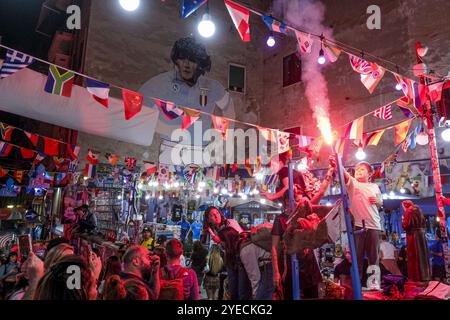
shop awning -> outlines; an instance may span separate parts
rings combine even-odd
[[[72,95],[68,98],[48,93],[43,90],[48,76],[26,68],[0,81],[0,110],[60,126],[103,137],[145,146],[151,146],[158,118],[158,111],[144,106],[141,112],[128,121],[124,120],[124,105],[122,99],[109,98],[109,107],[106,108],[93,99],[84,87],[73,86]]]

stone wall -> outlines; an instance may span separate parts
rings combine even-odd
[[[85,64],[85,72],[102,80],[132,89],[138,89],[148,78],[172,68],[169,54],[173,42],[183,36],[196,33],[196,25],[205,9],[200,9],[196,15],[184,20],[179,17],[179,1],[142,1],[142,8],[133,13],[124,12],[115,1],[92,0]],[[304,84],[300,83],[283,88],[283,57],[296,51],[296,43],[293,36],[278,36],[275,48],[268,48],[265,44],[267,29],[258,16],[252,14],[250,19],[252,39],[251,43],[243,43],[237,33],[222,1],[210,1],[212,15],[216,24],[216,34],[213,38],[203,41],[212,57],[213,65],[209,76],[218,80],[226,87],[229,62],[247,66],[247,94],[232,93],[236,108],[237,119],[280,129],[301,125],[304,134],[319,135],[318,131],[304,95]],[[412,67],[415,63],[415,41],[420,40],[431,49],[426,59],[430,67],[440,74],[447,74],[450,57],[450,27],[445,16],[450,8],[450,2],[443,0],[420,1],[416,0],[384,1],[322,0],[326,7],[325,25],[333,29],[335,39],[389,60],[407,70],[399,70],[412,78]],[[342,55],[337,62],[324,68],[331,103],[330,114],[333,128],[340,128],[350,121],[403,95],[394,89],[395,80],[392,74],[387,73],[372,95],[367,91],[351,68],[346,55]],[[156,134],[153,145],[149,148],[132,145],[80,133],[78,139],[84,153],[88,147],[107,152],[116,152],[135,156],[139,159],[157,160],[159,139]],[[369,147],[366,151],[370,162],[383,161],[395,148],[393,144],[394,131],[389,129],[377,147]],[[366,27],[367,7],[373,4],[380,5],[382,16],[382,30],[370,30]],[[419,146],[406,154],[400,152],[399,160],[429,158],[429,146]],[[374,129],[387,125],[385,121],[367,116],[364,130]],[[438,145],[443,155],[450,156],[450,148],[445,148],[438,131]],[[262,9],[267,9],[268,0],[247,1]],[[353,153],[355,149],[351,149],[346,158],[347,165],[354,163]],[[403,116],[395,106],[393,122],[401,120]],[[394,70],[395,66],[375,61]],[[322,30],[309,30],[318,33]],[[121,93],[113,91],[116,96]]]
[[[450,8],[450,2],[437,0],[427,1],[406,0],[402,1],[376,1],[366,0],[356,1],[346,0],[340,1],[322,0],[326,7],[325,26],[332,28],[335,39],[388,60],[409,70],[399,70],[412,78],[412,67],[416,64],[415,49],[415,41],[420,41],[431,49],[425,60],[437,73],[446,75],[450,66],[450,40],[448,36],[450,27],[447,23],[446,13]],[[293,36],[278,42],[277,47],[271,50],[265,50],[264,67],[264,100],[261,112],[261,124],[282,128],[301,126],[304,133],[316,136],[320,133],[315,127],[313,117],[304,94],[304,84],[300,83],[284,88],[282,86],[282,62],[284,56],[296,51],[296,42]],[[328,83],[329,96],[331,103],[330,114],[333,128],[338,128],[382,105],[402,96],[394,87],[395,80],[392,74],[387,73],[371,96],[359,80],[359,76],[351,69],[347,55],[342,55],[334,65],[328,62],[323,71]],[[393,145],[394,130],[388,130],[377,147],[369,147],[366,151],[370,162],[381,162],[395,149]],[[369,30],[366,25],[367,18],[366,8],[374,3],[380,6],[382,15],[381,30]],[[420,146],[406,154],[400,151],[399,160],[429,158],[429,146]],[[382,127],[388,122],[367,116],[365,124],[365,131]],[[445,148],[438,131],[439,140],[438,145],[446,156],[450,155],[450,147]],[[395,106],[393,122],[401,120],[403,116]],[[346,158],[346,163],[351,164],[355,162],[352,150]],[[395,65],[388,65],[381,61],[374,61],[395,71]],[[321,30],[308,30],[320,35]]]
[[[212,69],[208,76],[219,81],[226,87],[228,82],[228,63],[234,63],[246,66],[246,94],[232,93],[237,119],[256,124],[259,120],[263,91],[262,78],[263,68],[261,47],[265,45],[264,35],[267,30],[259,17],[252,15],[250,19],[252,41],[248,43],[242,42],[222,1],[210,1],[210,12],[216,25],[216,33],[211,39],[203,39],[197,33],[196,26],[204,11],[203,7],[186,19],[180,18],[180,1],[170,0],[164,1],[141,1],[141,7],[135,12],[127,12],[121,9],[117,1],[91,0],[89,31],[86,50],[84,72],[104,81],[136,91],[146,81],[157,74],[170,70],[173,66],[169,55],[174,42],[181,37],[193,35],[206,46],[212,60]],[[79,144],[82,148],[81,154],[91,148],[105,152],[116,152],[122,155],[134,156],[139,159],[156,161],[158,157],[159,138],[156,133],[150,148],[120,142],[79,132]],[[264,9],[266,0],[252,0],[253,5]],[[111,95],[120,96],[119,90],[112,90]]]

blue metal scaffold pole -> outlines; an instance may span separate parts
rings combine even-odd
[[[336,151],[335,146],[332,146],[332,150],[335,157],[337,161],[337,172],[339,177],[341,196],[344,214],[345,218],[346,228],[350,250],[352,262],[351,267],[351,274],[354,297],[355,300],[363,300],[362,293],[357,257],[356,253],[356,249],[350,215],[348,210],[349,206],[344,176],[344,168],[342,162],[342,158]]]
[[[299,269],[299,262],[295,253],[291,255],[292,275],[293,298],[293,300],[301,300],[300,288]],[[290,162],[288,167],[289,171],[289,191],[290,205],[291,211],[295,209],[294,196],[293,172],[294,162]]]

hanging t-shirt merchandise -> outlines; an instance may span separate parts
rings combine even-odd
[[[182,216],[183,210],[183,209],[182,205],[178,204],[174,204],[172,207],[172,221],[176,223],[180,221]]]
[[[200,238],[201,233],[203,226],[203,224],[201,222],[195,221],[191,224],[191,228],[193,237],[193,241],[199,240]]]

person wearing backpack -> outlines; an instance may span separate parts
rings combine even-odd
[[[166,266],[161,271],[161,278],[159,300],[199,300],[199,292],[197,280],[197,276],[194,270],[182,267],[180,263],[180,258],[183,252],[183,246],[180,240],[173,238],[166,243],[166,250],[168,261]]]
[[[220,287],[220,280],[219,275],[223,268],[223,261],[220,250],[219,246],[217,244],[213,244],[207,258],[207,270],[204,281],[203,286],[207,293],[208,300],[217,300],[217,294]]]

